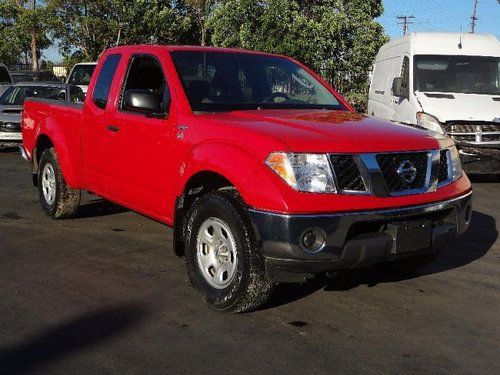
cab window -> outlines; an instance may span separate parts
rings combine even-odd
[[[107,57],[100,72],[94,89],[93,96],[93,101],[96,106],[102,109],[105,109],[107,102],[112,82],[121,57],[121,54],[112,54]]]
[[[161,104],[161,113],[158,115],[167,114],[170,101],[170,95],[165,75],[159,62],[154,56],[148,55],[133,55],[130,60],[128,70],[122,90],[121,97],[120,110],[122,111],[142,113],[141,111],[135,111],[132,109],[124,109],[124,96],[127,91],[132,90],[143,90],[153,94],[157,97]]]

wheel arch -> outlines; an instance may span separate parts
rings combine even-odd
[[[66,182],[71,188],[79,188],[80,183],[78,173],[78,163],[75,159],[75,152],[71,152],[64,136],[59,134],[48,131],[38,134],[32,156],[32,169],[33,181],[36,187],[36,178],[42,153],[47,149],[53,147],[56,153],[61,171]]]
[[[211,170],[200,170],[192,175],[186,182],[183,187],[181,195],[176,198],[173,225],[173,244],[174,254],[178,256],[184,256],[185,227],[187,220],[187,214],[197,197],[209,191],[224,189],[232,189],[237,190],[235,184],[233,183],[221,173]]]

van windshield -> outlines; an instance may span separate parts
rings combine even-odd
[[[215,52],[197,51],[173,51],[171,54],[192,110],[204,112],[252,109],[344,109],[344,107],[328,89],[304,69],[292,61],[282,57],[248,53]]]
[[[90,82],[91,77],[97,65],[91,64],[86,64],[84,65],[76,65],[73,70],[67,82],[74,85],[83,85],[88,86]]]
[[[500,57],[462,56],[447,56],[425,55],[418,55],[414,57],[414,91],[429,92],[441,92],[475,94],[500,94]]]

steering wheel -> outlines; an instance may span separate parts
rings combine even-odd
[[[272,93],[263,100],[263,102],[274,102],[274,98],[275,99],[279,97],[283,98],[286,100],[290,100],[290,98],[286,93],[280,92],[276,92]]]

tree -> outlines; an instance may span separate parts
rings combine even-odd
[[[33,0],[26,1],[20,0],[0,0],[0,37],[2,41],[0,45],[0,60],[13,64],[18,62],[21,54],[24,53],[26,57],[30,56],[33,71],[38,69],[38,60],[42,50],[46,48],[50,45],[47,35],[46,10],[44,6],[39,5]]]
[[[80,52],[85,60],[95,60],[109,47],[122,44],[153,43],[172,44],[188,41],[192,30],[192,22],[181,2],[177,1],[157,0],[132,0],[125,2],[121,0],[47,0],[48,6],[53,15],[52,22],[53,35],[59,42],[61,50],[65,56],[69,56],[76,52]]]
[[[226,47],[240,47],[270,52],[287,54],[305,63],[331,80],[340,83],[341,92],[352,101],[366,101],[368,82],[368,73],[380,46],[388,40],[381,26],[375,19],[381,15],[383,10],[380,0],[225,0],[214,11],[209,22],[212,44]]]
[[[208,41],[208,30],[209,26],[208,23],[214,9],[217,4],[217,0],[185,0],[190,9],[192,13],[197,26],[199,30],[201,40],[200,41],[200,46],[206,46]]]

